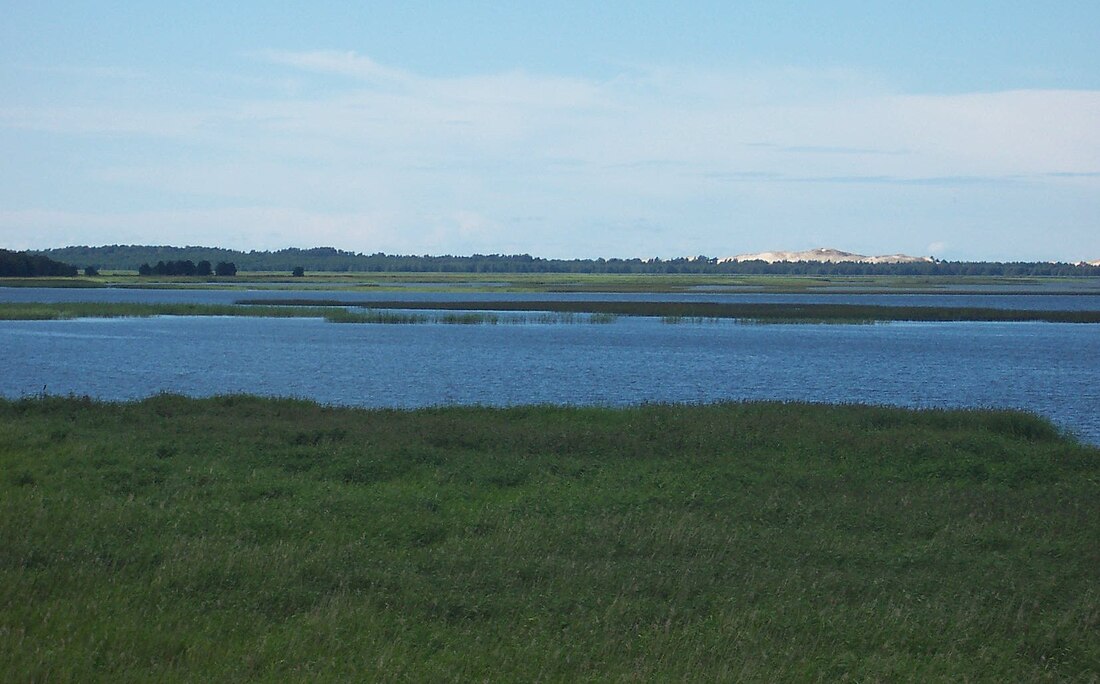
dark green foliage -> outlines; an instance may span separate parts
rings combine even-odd
[[[85,276],[90,277],[94,277],[99,275],[98,269],[94,266],[86,266],[83,271]]]
[[[151,267],[144,263],[137,269],[140,276],[194,276],[199,275],[198,268],[195,263],[190,260],[170,261],[165,261],[161,260]],[[209,275],[208,270],[206,275]]]
[[[196,265],[196,270],[195,275],[202,277],[207,277],[212,275],[213,273],[211,262],[207,260],[200,260]]]
[[[218,262],[214,270],[215,275],[220,276],[235,276],[237,272],[237,266],[232,262]]]
[[[16,252],[0,248],[0,277],[37,277],[76,276],[78,272],[77,268],[68,264],[59,262],[40,254],[35,254],[23,252]]]
[[[292,277],[304,277],[305,272],[304,267],[300,266],[295,266],[292,271]]]
[[[131,405],[52,397],[0,402],[0,679],[7,681],[469,680],[534,681],[976,681],[1095,680],[1100,674],[1100,508],[1100,451],[1068,440],[1042,419],[1014,412],[940,411],[766,403],[614,409],[537,407],[366,411],[240,396],[196,400],[164,395]]]

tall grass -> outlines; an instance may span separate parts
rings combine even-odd
[[[272,300],[243,300],[227,305],[199,304],[144,304],[81,302],[67,303],[0,303],[0,320],[50,320],[92,317],[199,316],[312,317],[343,323],[407,324],[430,323],[457,324],[550,323],[610,323],[620,316],[654,316],[666,323],[699,323],[730,319],[746,322],[773,323],[869,323],[889,321],[959,321],[1100,323],[1100,311],[1050,311],[933,307],[915,307],[813,304],[735,304],[704,302],[510,301],[481,302],[419,301],[382,301],[368,303],[330,300],[286,299]]]
[[[196,400],[163,396],[128,405],[49,397],[0,402],[0,681],[470,680],[541,681],[1095,680],[1100,674],[1100,450],[1076,444],[1040,418],[1012,412],[938,411],[764,403],[615,409],[534,407],[370,411],[240,396]]]
[[[888,306],[845,304],[732,303],[710,302],[624,301],[536,301],[524,300],[502,301],[395,301],[373,301],[369,305],[372,309],[437,310],[509,312],[540,311],[563,313],[658,317],[669,322],[700,321],[718,319],[737,319],[757,321],[799,323],[812,322],[863,323],[883,321],[931,321],[936,322],[969,321],[1015,322],[1034,321],[1077,323],[1100,323],[1100,311],[1052,311],[959,307]],[[237,303],[294,306],[304,305],[349,307],[362,306],[359,302],[333,300],[312,300],[288,298],[272,300],[242,300]]]

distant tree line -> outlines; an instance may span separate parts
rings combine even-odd
[[[704,255],[671,259],[545,259],[524,254],[455,256],[360,254],[327,247],[244,252],[204,247],[134,246],[114,245],[103,247],[70,247],[45,251],[40,254],[81,266],[94,264],[101,268],[133,270],[152,263],[165,265],[195,263],[196,272],[202,262],[223,263],[248,271],[372,272],[471,273],[540,273],[693,274],[855,276],[1100,276],[1100,267],[1081,264],[1038,262],[959,262],[937,261],[892,264],[807,262],[724,261]],[[152,265],[150,274],[160,275]]]
[[[77,275],[78,271],[77,267],[57,261],[44,255],[0,249],[0,277],[68,277]]]
[[[331,248],[301,249],[288,249],[271,252],[256,251],[246,252],[217,248],[197,247],[144,246],[113,245],[100,247],[79,246],[48,250],[39,252],[56,259],[65,259],[77,265],[96,264],[100,269],[138,270],[142,264],[154,265],[159,262],[183,262],[190,261],[197,266],[201,261],[231,263],[243,271],[283,271],[291,273],[297,268],[307,271],[355,271],[364,269],[357,267],[360,255]]]
[[[138,268],[139,276],[194,276],[205,277],[213,275],[222,276],[236,276],[237,266],[232,262],[218,262],[216,266],[212,266],[209,260],[201,260],[197,264],[189,260],[168,261],[160,260],[153,266],[143,262]]]

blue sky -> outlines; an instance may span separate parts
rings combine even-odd
[[[531,3],[275,3],[27,3],[4,7],[0,46],[0,246],[20,249],[82,244],[198,244],[250,249],[327,245],[359,251],[420,254],[519,253],[556,257],[711,255],[826,246],[873,254],[900,252],[951,259],[1072,260],[1100,257],[1100,3],[928,2],[920,4],[847,2]]]

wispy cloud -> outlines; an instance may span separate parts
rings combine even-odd
[[[254,53],[257,58],[276,64],[318,73],[342,76],[369,82],[393,84],[407,84],[420,80],[416,76],[401,70],[384,66],[369,58],[352,51],[321,50],[300,52],[273,50]]]
[[[1042,175],[1053,178],[1100,178],[1100,171],[1094,172],[1050,172]]]
[[[768,149],[778,152],[794,154],[856,155],[901,155],[910,154],[911,150],[895,149],[890,150],[869,148],[810,145],[781,145],[765,142],[755,142],[746,144],[747,147]]]
[[[1014,175],[994,176],[910,176],[872,175],[837,175],[809,176],[789,175],[778,173],[750,172],[711,172],[702,175],[708,179],[739,183],[773,183],[871,185],[924,186],[959,187],[982,185],[1003,185],[1063,177],[1082,177],[1082,174],[1037,174],[1029,176]],[[1092,177],[1088,173],[1083,177]]]
[[[131,80],[147,78],[148,72],[141,69],[125,67],[85,65],[23,65],[16,68],[41,76],[60,76],[84,79],[112,79]]]
[[[1017,206],[1020,186],[1043,186],[1045,201],[1074,221],[1100,177],[1100,91],[1017,91],[955,95],[903,95],[855,71],[770,69],[721,72],[666,67],[633,68],[606,80],[514,71],[433,77],[386,65],[355,52],[321,51],[253,53],[250,64],[264,72],[246,92],[211,99],[182,80],[154,103],[135,92],[115,106],[66,102],[0,105],[0,134],[19,136],[28,131],[103,140],[104,161],[90,156],[68,174],[97,199],[157,194],[185,207],[157,215],[77,212],[53,225],[117,226],[124,232],[156,220],[194,239],[241,235],[240,243],[266,246],[296,239],[295,225],[314,231],[309,241],[371,251],[527,251],[543,254],[668,254],[669,244],[688,253],[730,251],[807,246],[790,241],[827,236],[862,221],[867,235],[882,234],[881,244],[839,244],[864,251],[902,251],[922,211],[939,230],[947,210],[929,206],[920,188],[981,189],[984,203]],[[138,136],[164,137],[172,142],[126,154],[111,145]],[[0,237],[8,241],[30,218],[0,215]],[[887,235],[872,214],[896,216],[905,208],[905,227]],[[23,194],[12,207],[49,207],[45,183],[37,201]],[[30,223],[62,237],[40,217]],[[922,236],[912,249],[919,252],[934,236]],[[542,216],[539,222],[517,222],[516,216]],[[31,158],[6,163],[33,167]],[[278,88],[285,79],[301,87]]]

